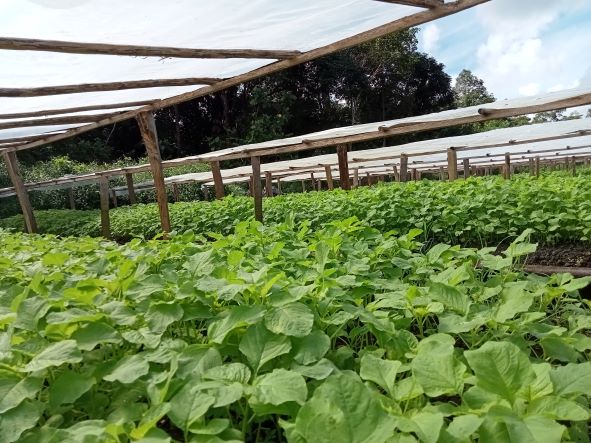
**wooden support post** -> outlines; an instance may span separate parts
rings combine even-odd
[[[359,172],[358,168],[355,168],[353,172],[353,187],[356,188],[359,186]]]
[[[504,169],[505,173],[505,177],[506,179],[510,179],[511,177],[511,158],[510,153],[506,153],[505,156],[505,165]]]
[[[400,157],[400,164],[399,181],[402,182],[406,182],[407,180],[408,164],[408,156],[405,154],[401,154]]]
[[[305,180],[301,180],[302,187],[302,191],[303,193],[307,192],[306,189],[306,185]]]
[[[370,172],[366,172],[366,176],[367,184],[368,187],[372,185],[372,178],[369,173]]]
[[[413,181],[417,181],[417,171],[414,167],[411,171],[412,179]]]
[[[397,166],[395,165],[393,165],[393,168],[394,180],[398,182],[400,181],[400,177]]]
[[[457,153],[455,149],[451,148],[450,147],[447,151],[448,171],[448,177],[449,181],[453,181],[457,179],[458,178],[457,173]]]
[[[317,181],[317,189],[319,192],[322,191],[322,181],[323,180],[319,179]]]
[[[253,174],[253,185],[254,203],[255,219],[260,222],[263,222],[263,210],[262,189],[261,180],[260,161],[260,157],[256,156],[251,157],[251,162]]]
[[[214,182],[216,199],[221,199],[225,196],[224,190],[224,186],[220,169],[219,161],[210,161],[210,167],[212,171],[213,180]]]
[[[538,177],[539,177],[540,171],[540,157],[538,156],[536,156],[534,161],[535,163],[535,176]]]
[[[28,193],[21,176],[17,157],[15,151],[5,152],[4,150],[3,155],[6,166],[21,208],[25,224],[25,229],[27,233],[37,233],[37,226],[30,201]]]
[[[283,194],[282,193],[281,186],[281,182],[279,178],[278,177],[276,181],[277,183],[277,190],[279,195]]]
[[[272,176],[271,172],[267,171],[265,174],[265,185],[266,197],[271,197],[273,196],[272,185]]]
[[[173,193],[173,197],[175,202],[179,202],[180,200],[180,193],[177,182],[172,184]]]
[[[251,174],[248,183],[248,189],[249,195],[250,197],[254,197],[253,186],[254,180],[252,175]]]
[[[351,190],[349,175],[348,156],[347,145],[342,144],[337,146],[337,153],[339,166],[340,188],[346,190]]]
[[[564,160],[564,169],[568,171],[570,167],[569,163],[569,159],[567,155]]]
[[[126,173],[125,175],[126,179],[128,194],[130,204],[135,204],[137,200],[136,199],[135,189],[134,187],[133,174],[131,173]]]
[[[573,176],[576,176],[576,160],[575,156],[572,156],[571,159],[571,167]]]
[[[417,179],[419,182],[422,178],[422,172],[421,170],[417,170],[416,175],[417,175]]]
[[[465,158],[462,160],[463,164],[463,169],[464,179],[466,179],[470,177],[470,170],[469,159],[467,158]]]
[[[440,181],[444,181],[445,179],[445,171],[443,166],[439,166],[439,171]]]
[[[528,162],[529,164],[529,170],[530,176],[535,176],[535,169],[534,158],[529,158]]]
[[[325,171],[327,182],[328,188],[329,190],[333,190],[334,186],[333,185],[333,181],[331,168],[329,165],[325,165]]]
[[[76,208],[75,198],[74,189],[73,187],[70,187],[68,190],[69,206],[71,210],[75,210]]]
[[[100,207],[101,225],[101,235],[106,238],[111,238],[110,226],[109,209],[109,182],[107,177],[101,176],[99,179]]]
[[[115,190],[110,190],[110,195],[112,203],[113,208],[117,208],[118,204],[117,198]]]
[[[154,117],[151,112],[142,112],[136,116],[144,144],[146,148],[151,168],[159,211],[162,230],[166,233],[170,232],[171,228],[170,221],[168,203],[168,197],[165,186],[162,164],[158,142],[156,127]]]

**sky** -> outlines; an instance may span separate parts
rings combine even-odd
[[[591,0],[491,0],[490,2],[460,13],[421,26],[419,45],[421,50],[428,53],[444,64],[446,72],[454,78],[463,69],[468,69],[483,80],[487,88],[499,99],[536,95],[581,86],[591,86]]]

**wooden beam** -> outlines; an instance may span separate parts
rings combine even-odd
[[[20,205],[23,216],[26,233],[37,233],[37,226],[32,207],[27,190],[23,182],[17,157],[15,152],[5,152],[2,153],[11,180]]]
[[[455,149],[451,148],[447,150],[448,175],[448,179],[449,181],[453,181],[457,179],[457,153]]]
[[[333,190],[334,189],[332,173],[331,166],[329,165],[325,165],[325,173],[327,181],[327,185],[329,190]]]
[[[351,188],[349,176],[348,153],[347,149],[347,145],[342,144],[337,146],[337,154],[339,166],[339,180],[341,189],[346,190],[350,190]]]
[[[408,170],[408,156],[404,153],[400,155],[400,166],[399,181],[402,182],[406,182],[408,177],[407,178]]]
[[[4,114],[0,114],[0,119],[14,119],[23,118],[42,117],[54,115],[66,114],[99,110],[103,110],[144,106],[152,104],[156,101],[154,100],[146,100],[142,101],[138,101],[109,104],[75,107],[56,109],[51,109],[20,113]]]
[[[272,187],[272,173],[267,171],[265,174],[265,187],[266,195],[267,197],[271,197],[273,196]]]
[[[262,195],[261,176],[260,157],[252,157],[251,160],[253,182],[252,191],[253,189],[254,205],[255,219],[262,223],[263,221],[263,202]]]
[[[464,179],[466,179],[470,177],[470,170],[469,159],[467,158],[465,158],[462,160],[463,164],[463,171]]]
[[[383,2],[417,7],[434,9],[435,8],[439,8],[445,5],[444,0],[377,0]]]
[[[132,205],[136,203],[136,197],[133,178],[133,174],[131,173],[127,173],[125,174],[129,200]]]
[[[510,179],[511,177],[511,154],[509,153],[505,153],[504,170],[504,178],[506,179]]]
[[[286,59],[301,55],[301,51],[289,50],[230,49],[201,49],[169,47],[112,44],[79,42],[17,38],[9,38],[1,37],[0,42],[0,49],[11,50],[41,51],[77,54],[89,54],[143,57],[179,58],[221,59],[228,58],[265,59]]]
[[[113,120],[106,119],[95,123],[72,129],[63,134],[49,136],[44,139],[29,143],[22,149],[28,149],[61,140],[93,130],[99,127],[133,118],[140,112],[146,112],[160,109],[207,95],[271,74],[296,66],[341,50],[356,46],[361,44],[395,32],[432,21],[488,2],[490,0],[457,0],[446,7],[427,10],[389,22],[383,25],[310,51],[289,59],[279,61],[228,79],[212,85],[162,100],[140,109],[130,111],[118,116]],[[554,109],[568,107],[562,104],[554,108],[534,110],[531,113]],[[384,134],[380,133],[376,138],[383,138]],[[520,114],[530,113],[527,109]],[[571,107],[577,104],[570,104]]]
[[[151,168],[160,216],[161,226],[165,235],[171,231],[168,203],[168,197],[165,185],[163,171],[155,121],[152,113],[141,113],[136,117],[148,156]]]
[[[112,113],[108,114],[83,115],[75,116],[51,117],[50,118],[30,120],[21,121],[21,120],[16,121],[0,122],[0,130],[24,127],[48,126],[55,125],[81,123],[95,122],[104,118],[107,117],[116,115],[116,113]]]
[[[0,97],[34,97],[77,93],[96,92],[115,91],[135,89],[179,86],[202,85],[212,85],[221,81],[221,79],[213,78],[179,78],[175,79],[159,79],[113,82],[65,85],[30,88],[0,88]],[[105,122],[109,117],[100,120]],[[124,114],[127,114],[134,111],[130,111]]]
[[[224,198],[225,194],[223,181],[221,173],[219,161],[214,161],[209,163],[212,171],[213,178],[215,190],[216,199],[220,199]]]
[[[100,177],[99,180],[100,205],[101,225],[101,235],[105,238],[111,238],[110,224],[109,209],[109,182],[107,177]]]

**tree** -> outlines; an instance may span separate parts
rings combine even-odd
[[[456,79],[456,82],[453,90],[454,94],[455,103],[458,108],[473,106],[485,103],[489,103],[495,101],[494,95],[488,92],[483,80],[474,75],[470,70],[464,69],[460,73]]]

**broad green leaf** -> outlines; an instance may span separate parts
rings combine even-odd
[[[77,363],[82,361],[82,354],[78,348],[75,340],[62,340],[64,341],[53,343],[51,344],[38,354],[24,367],[24,371],[29,372],[39,371],[49,367],[58,366],[68,363]]]
[[[375,394],[370,390],[355,375],[343,373],[331,376],[315,390],[313,395],[302,407],[297,415],[295,423],[295,430],[301,437],[303,442],[314,443],[352,442],[357,443],[384,443],[393,435],[394,419],[386,413]]]
[[[429,290],[428,294],[430,298],[441,303],[446,307],[451,310],[461,314],[465,314],[470,304],[469,299],[465,294],[463,294],[456,288],[443,283],[432,282],[429,286]]]
[[[160,420],[163,417],[170,411],[171,407],[170,403],[160,403],[160,404],[153,406],[143,415],[142,419],[135,429],[130,432],[130,436],[134,439],[139,440],[144,438],[149,431],[156,427],[157,424]]]
[[[525,422],[518,417],[507,412],[503,414],[487,414],[484,421],[479,429],[479,443],[509,443],[536,442],[535,437],[529,429]]]
[[[162,334],[167,328],[171,324],[179,320],[183,317],[183,309],[177,304],[168,304],[161,303],[157,304],[152,304],[146,313],[145,318],[151,331],[157,334]]]
[[[556,421],[544,417],[536,416],[529,416],[524,418],[524,422],[531,433],[534,437],[534,442],[545,443],[558,443],[563,441],[563,435],[566,429],[566,427],[557,423]]]
[[[564,366],[560,366],[555,368],[550,371],[550,378],[554,386],[554,391],[556,395],[564,396],[575,395],[579,395],[583,394],[591,397],[591,362],[587,362],[583,363],[571,363]]]
[[[528,412],[530,414],[543,416],[554,420],[579,421],[588,420],[590,417],[589,412],[579,404],[571,400],[554,396],[547,396],[535,400],[529,405]]]
[[[397,372],[402,364],[401,362],[392,360],[384,360],[376,357],[370,354],[366,354],[361,358],[360,367],[360,376],[362,379],[372,381],[382,388],[391,395],[393,395],[396,376]]]
[[[70,258],[69,254],[63,253],[48,253],[43,256],[42,263],[45,266],[63,266],[66,261]]]
[[[72,336],[72,337],[77,343],[79,349],[89,351],[95,348],[98,344],[107,343],[114,343],[116,344],[121,342],[121,338],[115,329],[106,323],[104,322],[92,322],[77,330]]]
[[[7,389],[2,389],[2,396],[0,399],[0,415],[11,409],[15,408],[26,399],[31,399],[35,397],[41,389],[43,382],[43,378],[27,377],[17,382],[16,381]]]
[[[37,423],[41,416],[43,411],[43,407],[41,403],[30,400],[26,400],[18,406],[0,415],[0,442],[5,443],[11,443],[17,441],[25,431],[34,427]]]
[[[314,319],[314,315],[310,309],[305,305],[298,302],[272,308],[265,317],[265,325],[271,331],[277,334],[298,337],[306,337],[312,330]]]
[[[178,365],[178,369],[176,372],[177,377],[181,378],[185,378],[189,376],[199,376],[209,369],[215,367],[222,365],[222,358],[218,350],[204,345],[190,345],[179,355]]]
[[[292,354],[295,361],[302,365],[308,365],[318,361],[323,358],[330,348],[330,338],[323,332],[319,330],[315,330],[305,337],[292,339],[293,346],[293,350]]]
[[[335,366],[330,360],[324,358],[314,364],[309,366],[299,365],[292,365],[291,370],[296,372],[306,377],[311,378],[317,380],[324,380],[330,375],[338,369]]]
[[[183,431],[188,431],[191,425],[201,418],[215,402],[215,398],[207,393],[199,390],[198,388],[185,385],[170,401],[170,409],[168,415],[172,422]]]
[[[419,342],[417,355],[413,360],[411,365],[414,376],[428,396],[437,397],[445,394],[450,395],[462,393],[464,383],[463,378],[466,368],[454,355],[454,340],[451,336],[444,334],[435,334]]]
[[[234,306],[226,311],[227,314],[223,317],[211,323],[208,329],[208,336],[210,341],[221,344],[229,333],[236,329],[251,325],[262,319],[265,313],[265,308],[262,306]]]
[[[253,391],[251,399],[251,403],[265,404],[277,406],[287,402],[294,402],[301,405],[306,401],[307,395],[307,387],[304,378],[298,373],[284,369],[277,369],[272,372],[258,377],[254,380],[253,387]]]
[[[109,374],[103,377],[104,380],[112,382],[117,381],[124,384],[128,384],[132,383],[149,372],[149,363],[142,355],[136,354],[137,355],[127,356],[121,359]]]
[[[423,389],[414,375],[403,379],[396,383],[395,392],[394,398],[399,402],[411,400],[424,394]]]
[[[465,357],[476,376],[476,385],[489,392],[496,394],[512,403],[514,402],[519,393],[535,380],[536,376],[528,357],[514,344],[507,342],[487,342],[478,349],[464,352]]]
[[[536,375],[536,379],[530,384],[529,389],[529,396],[530,400],[532,400],[548,395],[552,393],[554,389],[553,384],[550,377],[551,365],[547,363],[539,363],[537,364],[533,364],[532,366]]]
[[[427,412],[422,411],[414,415],[410,419],[414,426],[414,431],[422,442],[431,443],[436,443],[439,438],[443,424],[443,415],[439,413]]]
[[[478,429],[482,423],[483,418],[476,415],[468,414],[454,417],[447,429],[446,432],[452,438],[448,441],[463,442],[468,442],[472,441],[471,437]]]
[[[201,435],[217,435],[221,433],[227,429],[230,425],[230,420],[226,419],[215,418],[211,420],[206,423],[194,423],[190,428],[190,432],[194,434]],[[209,441],[213,442],[214,441],[208,440]]]
[[[288,337],[274,334],[266,329],[262,323],[250,326],[244,335],[239,345],[239,349],[246,357],[251,366],[256,373],[266,363],[281,355],[288,353],[291,349],[291,343]]]
[[[501,302],[498,306],[494,315],[494,319],[498,322],[502,323],[513,318],[516,314],[526,312],[528,311],[533,302],[535,294],[526,291],[527,282],[523,281],[524,282],[518,282],[508,283],[502,291],[501,294]]]
[[[51,407],[56,407],[61,405],[75,402],[78,398],[88,391],[96,382],[94,378],[90,376],[84,375],[71,371],[66,371],[59,376],[50,386],[49,393],[49,403]]]
[[[217,366],[209,369],[204,372],[203,377],[204,379],[211,380],[229,382],[236,382],[246,384],[249,382],[251,375],[250,369],[245,365],[241,363],[231,363],[220,366]]]

